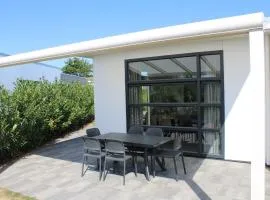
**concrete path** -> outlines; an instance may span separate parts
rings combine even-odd
[[[132,199],[136,200],[140,199],[155,200],[176,199],[174,200],[185,199],[185,200],[192,199],[240,199],[245,200],[250,199],[250,164],[208,159],[203,159],[188,157],[185,158],[188,175],[184,175],[181,162],[178,163],[179,173],[179,182],[174,181],[174,169],[171,161],[166,159],[167,167],[167,171],[163,172],[157,167],[157,175],[154,179],[151,175],[151,181],[149,182],[145,179],[143,167],[143,160],[139,158],[139,173],[137,178],[134,174],[131,163],[128,164],[128,171],[126,177],[126,185],[122,187],[122,181],[121,170],[115,174],[109,173],[104,183],[98,180],[98,173],[95,169],[95,163],[94,159],[83,177],[81,177],[82,143],[81,136],[85,134],[85,128],[64,138],[60,139],[33,152],[29,155],[19,160],[0,174],[0,187],[4,187],[23,194],[33,196],[38,199],[65,200],[76,199],[81,200],[85,199],[89,200]],[[270,175],[265,178],[270,181]],[[270,188],[268,184],[266,188]],[[119,169],[122,169],[120,164]]]

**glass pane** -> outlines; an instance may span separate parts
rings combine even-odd
[[[220,113],[220,108],[214,107],[204,107],[206,108],[202,108],[202,113],[201,111],[202,117],[201,115],[202,121],[202,128],[215,129],[221,128]]]
[[[197,101],[197,88],[196,83],[184,83],[186,84],[168,85],[162,85],[142,86],[130,87],[129,90],[129,101],[131,104],[148,103],[193,103]]]
[[[204,132],[202,136],[203,153],[207,154],[216,155],[220,155],[221,153],[221,134],[218,132]]]
[[[198,133],[193,131],[192,132],[190,131],[181,131],[182,143],[183,147],[183,151],[186,152],[198,153],[199,149],[199,140]]]
[[[206,103],[218,103],[222,102],[220,100],[221,95],[220,88],[220,83],[210,82],[208,83],[202,83],[201,88],[201,102]]]
[[[199,151],[199,141],[198,132],[194,131],[183,131],[177,130],[163,129],[164,135],[168,137],[175,137],[176,133],[179,137],[181,137],[183,148],[184,152],[198,153]]]
[[[130,110],[130,123],[133,124],[153,125],[168,126],[192,127],[197,127],[197,109],[192,107],[153,107],[145,106],[141,107],[137,106],[139,107],[132,107]]]
[[[146,107],[131,107],[129,110],[129,122],[130,126],[135,125],[146,125],[145,119],[146,111],[147,113]]]
[[[147,94],[146,93],[145,95],[146,91],[144,87],[144,86],[140,86],[136,87],[129,87],[128,92],[129,104],[139,104],[144,102],[145,101],[149,101],[146,99],[143,98],[148,98]]]
[[[163,59],[146,61],[134,62],[130,62],[128,66],[129,76],[129,80],[133,81],[138,80],[152,80],[167,79],[190,78],[196,78],[197,67],[196,62],[196,57],[182,57],[184,58],[179,58]]]
[[[205,55],[207,56],[202,56],[200,57],[201,71],[201,76],[202,78],[211,77],[220,77],[220,55]]]

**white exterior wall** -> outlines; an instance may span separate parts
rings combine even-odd
[[[254,106],[252,100],[253,92],[251,89],[252,81],[250,77],[249,40],[247,35],[247,37],[239,39],[227,40],[223,42],[224,58],[224,82],[225,104],[225,159],[235,160],[250,161],[251,159],[251,138],[253,134],[250,127],[254,123],[256,123],[256,120],[261,120],[257,117],[253,116],[252,109],[250,108]]]
[[[49,81],[53,81],[57,78],[58,79],[60,79],[60,74],[62,73],[61,69],[52,68],[44,66],[39,64],[34,63],[32,64],[19,65],[5,68],[0,68],[0,85],[4,85],[7,89],[11,90],[14,88],[14,84],[18,78],[26,80],[39,80],[43,78]]]
[[[252,133],[250,126],[260,120],[259,116],[252,117],[252,111],[251,111],[253,91],[249,89],[254,82],[250,79],[249,46],[249,41],[248,34],[231,38],[217,38],[209,40],[204,39],[198,40],[168,42],[137,48],[127,49],[108,54],[100,55],[93,57],[95,78],[94,82],[95,88],[95,101],[96,125],[100,128],[102,133],[110,131],[126,131],[126,112],[125,79],[125,68],[124,63],[125,59],[186,53],[221,50],[224,50],[224,74],[225,108],[225,159],[234,160],[251,161],[251,145],[250,141]]]
[[[267,166],[268,165],[270,165],[270,122],[269,124],[270,120],[270,37],[269,35],[265,35],[265,65],[266,69],[265,72],[266,72],[265,76],[266,86],[265,85],[266,91],[266,127],[265,144],[265,148],[266,158],[265,158]]]
[[[265,77],[266,73],[265,66],[265,36],[263,30],[254,30],[249,33],[250,59],[250,75],[251,83],[250,90],[253,91],[252,101],[255,106],[251,107],[253,118],[258,118],[261,120],[255,120],[256,123],[251,123],[251,131],[253,132],[252,143],[251,171],[251,199],[264,199],[265,193],[265,173],[264,175],[265,167],[265,141],[266,125],[265,121],[266,115],[266,98]]]

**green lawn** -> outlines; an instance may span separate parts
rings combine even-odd
[[[9,190],[2,188],[0,188],[0,199],[3,200],[36,200],[36,198],[25,196],[19,193],[13,192]]]

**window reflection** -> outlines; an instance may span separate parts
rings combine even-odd
[[[150,80],[171,79],[175,79],[184,78],[182,79],[196,78],[197,74],[197,72],[196,57],[183,57],[181,58],[173,58],[167,59],[151,60],[147,61],[133,62],[129,63],[129,80],[133,81],[140,80]]]
[[[130,123],[133,124],[153,125],[168,126],[189,127],[197,127],[198,123],[197,114],[197,109],[194,107],[156,107],[144,106],[142,107],[137,107],[131,108],[130,115]]]
[[[205,55],[207,56],[202,56],[200,57],[201,69],[201,77],[205,78],[208,77],[219,77],[220,75],[220,55]]]
[[[196,102],[197,100],[197,88],[196,83],[190,83],[192,84],[162,85],[143,86],[131,87],[129,89],[129,102],[133,104],[148,103],[189,103]]]

